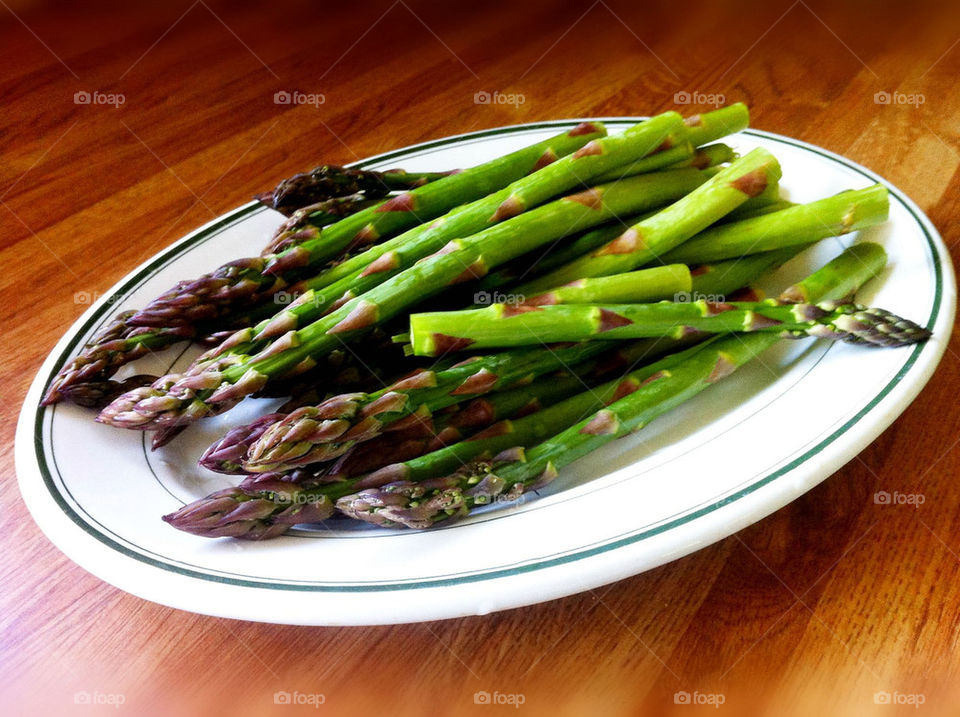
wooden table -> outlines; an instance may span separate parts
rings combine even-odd
[[[260,714],[273,710],[275,690],[324,695],[326,713],[442,714],[498,709],[473,704],[476,690],[524,695],[523,713],[623,715],[709,709],[673,704],[676,691],[723,696],[726,713],[887,714],[896,708],[874,704],[874,692],[921,696],[926,711],[954,713],[960,708],[960,562],[959,338],[918,400],[868,449],[815,490],[760,523],[674,563],[621,582],[554,602],[489,616],[393,627],[314,629],[245,623],[188,614],[142,601],[101,582],[65,559],[30,520],[15,485],[12,448],[16,415],[33,373],[61,334],[86,307],[76,296],[94,296],[166,244],[282,177],[321,161],[346,162],[397,146],[487,127],[559,117],[643,114],[677,108],[675,93],[718,94],[751,104],[755,126],[798,137],[850,157],[889,178],[920,204],[952,246],[959,239],[957,178],[960,161],[960,16],[951,4],[793,2],[727,3],[505,2],[474,12],[436,2],[238,4],[220,2],[60,4],[5,0],[0,5],[0,253],[0,311],[3,334],[1,535],[2,691],[13,714],[89,714],[98,708],[73,704],[77,690],[123,697],[122,708],[102,707],[104,713]],[[874,505],[872,494],[879,489],[924,493],[919,509]],[[274,104],[279,90],[325,94],[322,107]],[[476,105],[475,91],[522,93],[519,105]],[[123,105],[75,104],[75,92],[123,94]],[[923,95],[923,104],[877,103],[877,92]]]

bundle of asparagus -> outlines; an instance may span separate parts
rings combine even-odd
[[[200,457],[204,468],[239,477],[239,483],[164,517],[172,526],[200,535],[264,539],[337,514],[385,526],[422,528],[469,513],[476,506],[518,497],[553,480],[562,465],[646,423],[725,376],[781,338],[815,337],[873,346],[900,346],[928,338],[929,331],[887,311],[854,303],[853,292],[885,265],[883,248],[863,241],[775,299],[762,300],[751,284],[821,239],[863,229],[886,220],[888,197],[880,185],[797,206],[779,196],[780,166],[763,148],[741,156],[717,140],[747,126],[747,108],[735,105],[685,120],[668,111],[612,136],[593,121],[499,159],[455,173],[379,173],[325,166],[287,180],[263,200],[292,215],[273,237],[266,256],[234,261],[196,281],[183,282],[141,311],[123,314],[63,370],[46,395],[48,403],[64,397],[102,409],[97,421],[120,427],[154,431],[159,445],[196,421],[228,410],[249,395],[289,396],[286,405],[226,434]],[[158,378],[111,379],[121,365],[176,341],[207,336],[214,345],[183,372]],[[298,299],[278,308],[271,298],[282,289]],[[383,343],[394,332],[394,352]]]

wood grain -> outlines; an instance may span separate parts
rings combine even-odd
[[[676,108],[675,92],[716,93],[751,104],[754,125],[824,146],[883,174],[918,201],[956,252],[960,153],[960,18],[951,2],[686,2],[496,2],[471,11],[466,5],[412,0],[371,3],[54,3],[5,0],[0,6],[0,321],[3,338],[0,551],[0,693],[11,714],[252,714],[298,712],[272,702],[276,690],[325,695],[319,714],[452,714],[506,710],[473,705],[475,691],[521,693],[526,714],[685,714],[708,709],[673,704],[676,691],[722,694],[727,714],[886,714],[897,709],[873,703],[876,691],[922,696],[926,712],[954,714],[960,704],[960,513],[956,477],[960,471],[960,339],[955,339],[931,383],[897,422],[851,463],[795,503],[732,537],[664,567],[584,594],[490,616],[397,627],[314,629],[254,624],[196,616],[151,604],[112,588],[72,564],[44,538],[27,514],[15,484],[12,447],[16,416],[30,380],[55,341],[85,307],[75,296],[101,292],[157,250],[284,176],[322,161],[345,162],[409,143],[498,125],[564,117],[645,114]],[[921,508],[877,506],[871,497],[878,490],[924,493]],[[326,96],[321,107],[274,105],[274,92],[294,89]],[[122,92],[120,108],[74,104],[75,91]],[[73,704],[79,690],[124,697],[120,709]],[[478,90],[522,93],[519,106],[473,104]],[[924,104],[877,104],[876,92],[922,94]]]

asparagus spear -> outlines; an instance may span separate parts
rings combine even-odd
[[[691,284],[690,297],[694,299],[702,298],[711,301],[725,301],[727,295],[738,289],[747,286],[759,276],[785,263],[801,252],[805,248],[802,244],[781,249],[732,259],[725,261],[699,265],[691,270]]]
[[[138,389],[119,398],[103,410],[97,420],[121,427],[143,429],[184,424],[229,409],[244,396],[262,388],[270,378],[310,368],[318,357],[352,339],[359,333],[400,313],[407,306],[458,282],[482,275],[485,271],[579,227],[600,223],[620,214],[637,211],[650,201],[650,192],[637,189],[651,187],[650,175],[639,176],[582,192],[526,212],[463,240],[454,241],[433,257],[406,270],[302,329],[289,331],[257,355],[245,357],[227,354],[217,366],[191,375],[173,375],[162,378],[150,388]],[[698,171],[690,169],[673,170],[673,174]]]
[[[841,235],[883,222],[887,219],[889,207],[888,191],[883,185],[877,184],[864,189],[848,191],[811,203],[793,206],[771,213],[707,229],[696,237],[659,257],[659,261],[685,263],[714,261],[781,248],[792,245],[805,245],[823,238]]]
[[[914,323],[883,310],[850,303],[795,304],[778,301],[719,303],[700,300],[691,302],[667,302],[632,304],[532,305],[496,304],[483,309],[413,314],[410,318],[412,346],[415,355],[426,356],[440,355],[449,346],[455,350],[501,348],[547,343],[595,340],[617,340],[664,336],[680,337],[691,333],[772,332],[786,338],[816,337],[874,346],[897,347],[926,340],[930,333]]]
[[[736,103],[704,114],[691,116],[684,119],[683,126],[674,131],[664,144],[660,151],[609,173],[594,180],[599,183],[611,181],[635,174],[665,168],[677,168],[687,166],[702,168],[733,160],[736,155],[731,148],[723,144],[708,145],[723,137],[744,130],[749,125],[749,110],[743,103]]]
[[[514,500],[551,482],[560,468],[617,438],[640,429],[656,418],[699,393],[710,385],[729,375],[777,341],[777,335],[757,333],[716,338],[676,364],[651,376],[643,383],[608,405],[529,450],[521,448],[503,451],[492,459],[477,462],[450,475],[418,481],[403,480],[364,490],[337,500],[337,508],[352,517],[387,527],[423,528],[465,515],[474,507],[501,500]],[[851,286],[859,286],[880,271],[886,257],[879,246],[862,244],[845,253],[789,291],[790,295],[803,295],[819,301],[835,300],[847,294]]]
[[[171,514],[163,516],[163,520],[180,530],[206,537],[233,537],[252,540],[261,540],[280,536],[295,524],[321,522],[332,516],[335,511],[332,500],[321,492],[311,493],[304,490],[304,484],[277,480],[270,482],[264,481],[252,489],[232,487],[218,491]]]
[[[435,172],[409,173],[399,169],[380,171],[344,167],[336,165],[321,165],[307,172],[299,173],[281,181],[272,191],[257,195],[256,199],[265,205],[287,215],[306,206],[361,193],[372,199],[382,198],[391,192],[412,189],[450,175],[455,172]]]
[[[577,279],[619,273],[639,267],[686,240],[745,202],[750,197],[759,195],[770,183],[779,179],[780,169],[776,159],[764,149],[758,148],[736,161],[689,194],[668,207],[628,228],[616,238],[591,253],[518,288],[517,293],[534,294]]]
[[[688,294],[693,287],[689,268],[683,264],[670,264],[662,266],[609,276],[578,280],[540,294],[523,298],[523,306],[535,306],[559,304],[628,303],[640,303],[671,299],[680,294]],[[424,316],[430,314],[415,314],[412,316]]]
[[[697,147],[713,142],[744,129],[749,125],[749,112],[747,106],[742,103],[735,103],[710,112],[688,117],[684,120],[685,130],[682,137]]]
[[[673,147],[660,151],[611,170],[595,179],[599,183],[613,181],[629,176],[667,168],[671,169],[686,167],[703,169],[734,160],[737,154],[726,144],[714,144],[695,149],[689,142],[683,142]]]
[[[148,385],[156,380],[157,376],[145,375],[134,375],[122,380],[99,380],[69,384],[61,389],[64,399],[79,406],[100,409],[104,407],[117,397],[132,389]]]
[[[42,406],[62,401],[68,388],[75,385],[101,382],[121,366],[142,356],[193,336],[193,330],[189,327],[176,327],[153,329],[128,325],[127,320],[136,312],[128,311],[120,314],[99,334],[85,344],[80,353],[65,365],[51,383],[42,401]],[[78,395],[82,394],[85,389],[80,389]]]
[[[682,264],[673,264],[604,277],[579,280],[534,296],[512,295],[513,301],[497,300],[497,306],[504,306],[503,310],[508,317],[514,311],[525,311],[534,306],[561,304],[634,303],[675,299],[678,295],[686,299],[693,287],[689,268]],[[410,333],[394,335],[394,342],[409,343]],[[430,312],[413,316],[433,316]],[[475,300],[483,298],[475,294]],[[496,294],[486,296],[495,298]]]

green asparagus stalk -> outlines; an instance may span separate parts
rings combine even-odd
[[[682,264],[667,265],[609,276],[578,280],[549,291],[522,299],[521,303],[525,306],[561,304],[623,303],[643,303],[671,299],[679,294],[688,295],[692,288],[690,268]]]
[[[831,301],[842,303],[850,302],[859,288],[870,279],[880,274],[886,264],[887,258],[886,253],[880,245],[872,242],[860,242],[849,247],[841,254],[812,275],[783,291],[779,298],[784,301],[799,303],[813,303]]]
[[[708,229],[693,239],[662,255],[659,259],[665,262],[691,263],[716,261],[796,245],[805,245],[823,238],[841,235],[881,223],[887,219],[889,206],[888,191],[883,185],[877,184],[865,189],[848,191],[807,204],[795,205],[779,211]]]
[[[784,264],[806,248],[803,244],[778,250],[751,255],[729,260],[700,265],[691,270],[692,285],[689,298],[723,302],[730,293],[747,286],[758,277]]]
[[[626,177],[657,170],[690,167],[703,169],[732,161],[737,156],[732,148],[724,144],[716,144],[695,148],[687,141],[673,147],[647,156],[628,164],[609,171],[594,180],[598,183],[613,181]]]
[[[930,333],[913,323],[880,309],[853,304],[796,304],[777,301],[719,303],[700,300],[691,302],[668,302],[629,304],[510,305],[497,304],[482,309],[412,314],[410,320],[412,345],[415,356],[439,356],[447,346],[456,350],[502,348],[548,343],[686,336],[699,333],[772,332],[786,338],[819,337],[866,345],[897,347],[926,340]]]
[[[146,429],[187,423],[229,409],[244,396],[260,389],[271,378],[311,368],[316,359],[371,327],[399,314],[409,305],[460,281],[467,280],[565,234],[650,205],[651,189],[662,183],[647,175],[593,188],[530,210],[468,238],[454,241],[427,261],[420,262],[302,329],[289,331],[257,355],[245,357],[228,354],[215,370],[209,368],[196,374],[165,376],[152,386],[125,394],[103,410],[97,420],[121,427]],[[694,169],[680,169],[670,174],[697,173]]]
[[[724,137],[738,132],[746,128],[749,124],[749,112],[747,106],[742,103],[736,103],[707,113],[687,117],[684,121],[685,129],[683,136],[685,140],[698,147],[714,142]]]
[[[685,118],[682,127],[677,129],[665,142],[662,150],[645,158],[596,179],[596,183],[611,181],[635,174],[665,168],[677,168],[688,166],[702,168],[734,160],[736,154],[726,145],[712,145],[708,144],[747,128],[749,121],[749,110],[743,103],[737,103],[706,113]]]
[[[591,381],[623,366],[629,366],[653,354],[660,344],[648,342],[634,342],[596,360],[584,362],[571,369],[553,373],[527,383],[523,382],[515,388],[500,391],[464,402],[452,412],[443,411],[436,415],[427,415],[412,426],[389,432],[383,437],[426,438],[443,439],[444,444],[452,438],[459,438],[475,429],[483,428],[503,419],[527,415],[584,389]],[[244,473],[242,463],[251,445],[259,439],[269,427],[299,406],[262,416],[249,424],[232,429],[208,448],[199,461],[200,465],[213,471],[230,474]],[[382,446],[382,439],[378,439],[359,444],[385,456],[383,465],[403,459],[394,457],[396,449]],[[327,474],[339,475],[340,467],[334,466]],[[359,446],[355,446],[351,451],[343,455],[340,460],[354,453]],[[421,447],[425,450],[431,445],[428,439]]]
[[[775,158],[763,148],[757,148],[714,176],[691,193],[656,214],[641,221],[625,230],[616,238],[591,253],[518,288],[517,293],[534,294],[582,278],[620,273],[639,267],[683,242],[745,202],[748,198],[759,195],[771,182],[779,180],[780,168]]]
[[[352,517],[387,527],[424,528],[465,515],[474,508],[494,501],[516,499],[525,493],[539,489],[556,478],[559,469],[617,438],[642,428],[651,421],[693,397],[761,353],[779,339],[776,335],[756,333],[715,338],[677,363],[652,375],[616,400],[529,450],[522,447],[504,450],[492,459],[476,462],[447,476],[417,481],[402,480],[368,489],[337,499],[337,508]],[[879,273],[885,261],[885,254],[880,246],[861,244],[846,252],[793,288],[790,294],[804,296],[814,301],[836,300]]]

